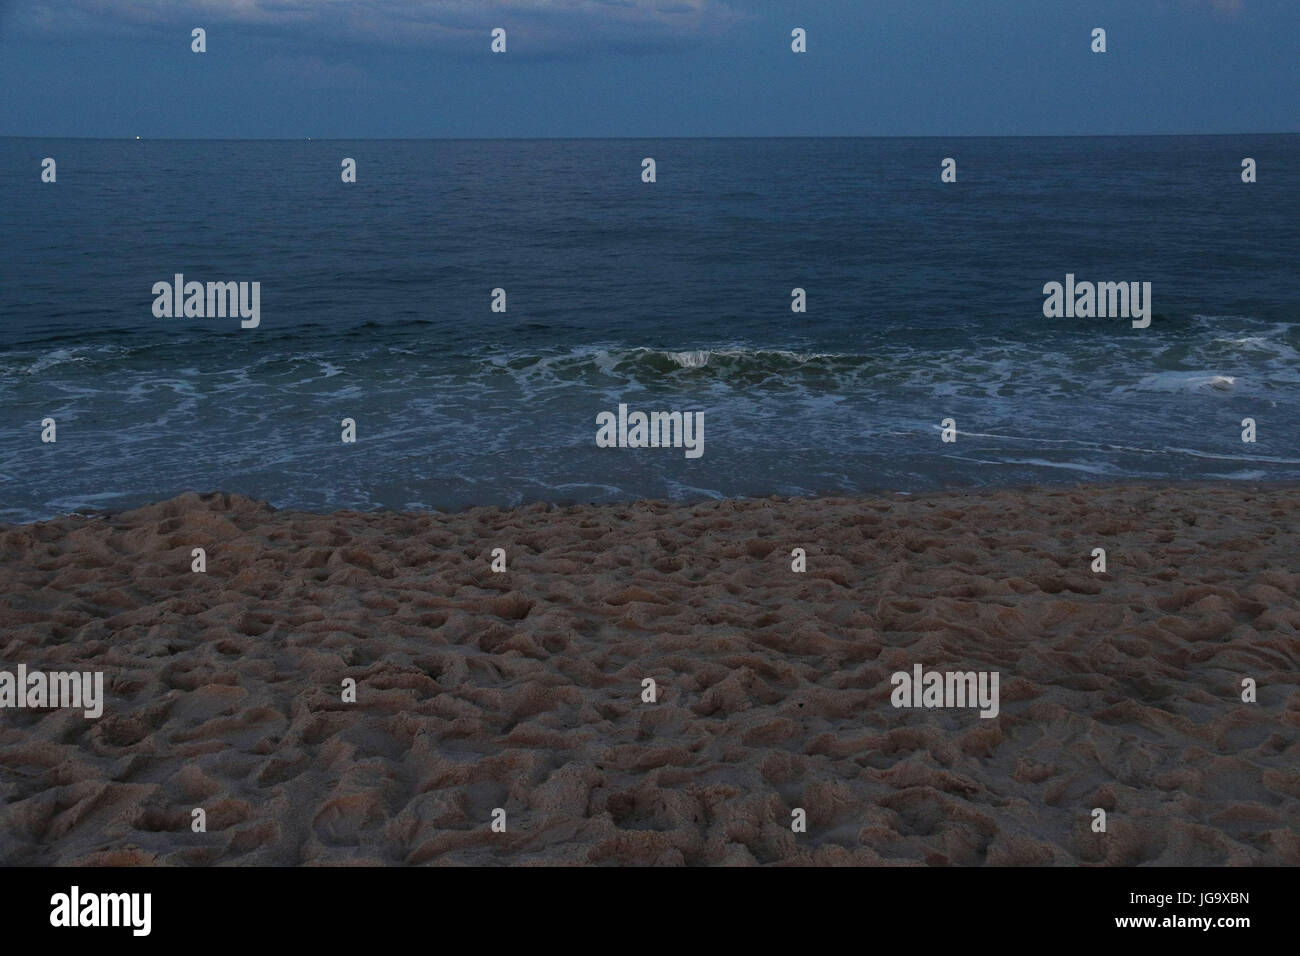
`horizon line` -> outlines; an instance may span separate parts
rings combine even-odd
[[[227,136],[141,136],[137,135],[107,136],[33,134],[2,134],[0,139],[54,139],[100,141],[221,142],[386,141],[535,141],[636,140],[754,140],[762,139],[803,140],[838,139],[1057,139],[1080,138],[1162,138],[1265,136],[1300,135],[1300,129],[1288,130],[1237,132],[1119,133],[1020,133],[904,134],[843,134],[797,135],[781,134],[745,135],[537,136],[255,136],[251,137]]]

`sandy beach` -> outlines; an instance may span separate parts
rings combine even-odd
[[[516,864],[1203,865],[1300,864],[1300,490],[1241,486],[1097,486],[863,498],[481,509],[452,514],[286,512],[240,496],[192,494],[129,512],[0,527],[0,669],[104,672],[104,715],[90,720],[80,710],[15,708],[0,712],[0,859],[9,864]],[[895,708],[890,674],[914,668],[1000,673],[1000,712],[984,719],[972,708]],[[1093,548],[1106,549],[1107,571],[1091,571]],[[191,571],[193,548],[206,549],[206,572]],[[1257,682],[1257,701],[1242,702],[1243,678]],[[791,571],[793,549],[806,550],[807,571]],[[1106,810],[1107,832],[1093,832],[1093,809]],[[492,832],[493,809],[505,809],[506,832]],[[491,570],[494,549],[504,548],[508,571]],[[806,811],[806,832],[791,831],[794,809]],[[205,810],[206,833],[191,830],[194,809]],[[356,703],[343,701],[344,680],[356,680]],[[642,701],[645,678],[655,681],[656,701]]]

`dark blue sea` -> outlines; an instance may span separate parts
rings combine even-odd
[[[1300,134],[1245,137],[466,141],[194,141],[0,140],[0,521],[21,522],[81,509],[115,509],[195,490],[230,490],[304,510],[456,508],[480,504],[884,492],[1088,481],[1297,481],[1300,471]],[[155,318],[151,288],[179,272],[189,281],[260,281],[260,326],[243,330],[237,318]],[[596,447],[596,416],[623,403],[633,410],[704,412],[704,452]],[[1043,286],[1072,274],[1080,281],[1151,282],[1152,324],[1136,330],[1126,318],[1045,318]],[[957,159],[958,182],[940,183],[942,158]],[[357,183],[340,182],[342,158],[357,159]],[[1258,161],[1258,183],[1241,182],[1242,158]],[[57,183],[41,182],[41,160],[57,160]],[[357,442],[340,441],[342,418],[357,421]],[[657,182],[641,182],[642,158],[656,159]],[[807,313],[791,312],[793,288],[806,289]],[[957,442],[940,441],[942,419],[956,420]],[[506,289],[506,313],[491,311],[492,289]],[[43,419],[56,420],[57,442],[41,442]],[[1242,419],[1256,420],[1257,442],[1242,442]]]

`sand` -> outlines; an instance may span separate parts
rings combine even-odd
[[[1216,865],[1300,863],[1300,573],[1300,490],[1239,487],[1077,487],[904,497],[479,509],[452,515],[281,512],[237,495],[189,495],[129,512],[0,528],[0,668],[103,671],[107,702],[99,720],[70,709],[0,710],[0,861],[21,864],[689,864]],[[894,708],[890,675],[913,669],[998,671],[1001,710]],[[1107,549],[1108,572],[1090,571],[1093,548]],[[206,548],[207,572],[191,572],[192,548]],[[807,572],[791,571],[793,548],[807,549]],[[490,570],[495,547],[506,549],[508,572]],[[1257,701],[1242,702],[1242,678],[1257,681]],[[657,682],[657,702],[642,702],[644,678]],[[1093,808],[1106,810],[1106,833],[1093,832]],[[194,808],[205,810],[206,833],[191,830]],[[806,811],[806,833],[791,830],[794,809]],[[343,702],[344,679],[356,680],[357,702]],[[505,832],[492,832],[493,809],[505,809]]]

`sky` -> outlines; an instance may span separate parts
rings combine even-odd
[[[1297,132],[1300,123],[1300,0],[0,0],[0,136],[173,138],[296,138],[1069,135]],[[805,29],[808,53],[791,52],[791,30]],[[206,30],[207,52],[191,52],[191,29]],[[491,53],[491,30],[506,30],[506,53]],[[1106,29],[1107,53],[1092,53],[1092,30]]]

